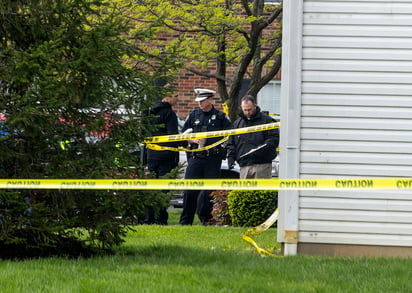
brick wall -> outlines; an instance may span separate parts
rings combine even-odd
[[[181,119],[185,120],[188,115],[194,108],[198,107],[198,102],[195,102],[194,89],[197,88],[205,88],[213,90],[217,92],[214,99],[214,104],[217,109],[222,110],[222,106],[221,105],[222,101],[217,90],[217,86],[215,78],[208,78],[199,76],[181,69],[177,83],[179,98],[178,104],[174,109],[176,113]],[[280,80],[281,76],[281,71],[275,76],[275,79]]]
[[[197,88],[205,88],[213,90],[217,92],[216,79],[212,78],[207,78],[199,76],[181,69],[179,78],[177,84],[178,88],[177,92],[179,95],[179,102],[175,109],[176,113],[180,118],[185,119],[191,110],[198,107],[198,102],[193,101],[195,100],[194,89]],[[216,108],[221,110],[221,100],[218,93],[215,96],[214,103]]]

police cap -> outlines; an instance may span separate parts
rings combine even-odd
[[[195,97],[196,95],[195,101],[199,102],[204,100],[210,97],[213,97],[216,92],[212,90],[206,89],[197,88],[197,89],[193,90],[195,91]]]

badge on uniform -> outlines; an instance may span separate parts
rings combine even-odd
[[[199,125],[200,124],[200,120],[198,119],[197,118],[194,122],[195,125]]]
[[[214,113],[211,117],[211,120],[215,120],[216,119],[216,115]]]

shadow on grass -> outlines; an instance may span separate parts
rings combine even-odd
[[[33,245],[21,244],[8,244],[0,243],[0,259],[17,260],[22,260],[36,258],[60,257],[69,258],[88,258],[102,253],[107,254],[113,254],[109,251],[99,251],[99,252],[95,249],[86,246],[81,242],[75,239],[64,239],[58,246],[46,247],[48,246],[37,247]]]
[[[238,262],[243,258],[246,260],[250,260],[250,258],[261,258],[255,253],[241,252],[230,250],[225,250],[221,248],[208,248],[210,249],[196,247],[192,247],[173,245],[153,245],[142,247],[130,246],[124,246],[116,251],[116,256],[144,259],[145,262],[156,263],[158,264],[163,262],[167,263],[182,264],[193,266],[202,266],[208,263],[213,263],[220,262],[225,263],[233,261]]]

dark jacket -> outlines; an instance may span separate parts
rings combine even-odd
[[[170,104],[166,102],[159,102],[151,111],[151,115],[157,116],[150,123],[158,127],[150,133],[153,136],[171,135],[178,134],[178,122],[176,113],[173,110]],[[178,160],[179,156],[179,152],[169,151],[157,151],[148,149],[147,153],[148,155],[148,160],[154,159],[159,160]],[[158,143],[162,146],[176,147],[179,146],[175,143]]]
[[[279,143],[279,133],[278,129],[274,129],[270,130],[262,131],[230,136],[227,147],[228,157],[234,158],[238,163],[240,167],[248,166],[258,164],[270,163],[277,155],[276,149]],[[247,119],[242,112],[239,118],[233,123],[233,128],[240,128],[276,122],[275,120],[268,115],[262,113],[258,106],[255,114],[251,119]],[[263,145],[267,145],[254,152],[241,158],[240,157],[253,149]]]
[[[190,113],[183,126],[182,131],[183,132],[192,127],[194,134],[195,132],[214,131],[230,129],[231,125],[230,121],[226,117],[226,116],[222,111],[218,110],[214,107],[208,112],[204,112],[199,108],[197,108]],[[206,141],[205,146],[212,144],[217,141],[222,139],[222,137],[217,137],[213,138],[208,138]],[[193,144],[190,146],[194,149],[197,149],[197,145]]]

